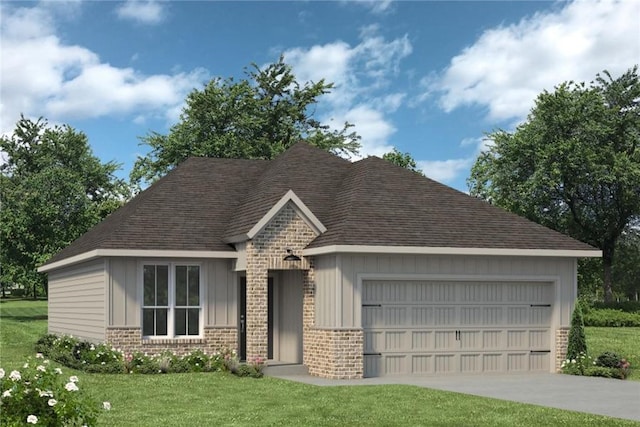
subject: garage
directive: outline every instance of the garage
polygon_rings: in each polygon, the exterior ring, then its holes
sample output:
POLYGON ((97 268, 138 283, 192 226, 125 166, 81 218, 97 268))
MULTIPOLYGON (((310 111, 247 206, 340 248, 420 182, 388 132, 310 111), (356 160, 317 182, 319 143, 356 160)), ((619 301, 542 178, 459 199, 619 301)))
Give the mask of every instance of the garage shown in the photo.
POLYGON ((551 371, 551 328, 554 293, 553 282, 438 280, 365 280, 362 286, 362 320, 364 336, 364 376, 421 375, 498 373, 547 372, 551 371))

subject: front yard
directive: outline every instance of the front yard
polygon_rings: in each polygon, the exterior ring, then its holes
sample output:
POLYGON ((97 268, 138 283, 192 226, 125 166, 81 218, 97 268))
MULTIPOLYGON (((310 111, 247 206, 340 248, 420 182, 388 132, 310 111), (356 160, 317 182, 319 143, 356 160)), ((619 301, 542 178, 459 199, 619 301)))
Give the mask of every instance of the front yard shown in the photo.
MULTIPOLYGON (((179 426, 206 425, 388 425, 471 426, 515 426, 565 425, 632 426, 638 423, 605 417, 407 386, 388 386, 318 387, 266 377, 262 379, 240 378, 223 373, 172 374, 164 375, 102 375, 77 372, 63 367, 66 375, 79 375, 79 385, 87 388, 97 401, 110 401, 113 409, 103 413, 99 419, 100 425, 126 426, 153 426, 162 424, 179 426)), ((46 301, 1 301, 0 306, 0 366, 7 371, 20 367, 26 357, 33 354, 33 344, 46 330, 46 301)), ((634 368, 640 366, 640 328, 587 328, 587 339, 592 352, 614 350, 629 357, 634 368)), ((637 368, 630 378, 640 381, 637 368)))

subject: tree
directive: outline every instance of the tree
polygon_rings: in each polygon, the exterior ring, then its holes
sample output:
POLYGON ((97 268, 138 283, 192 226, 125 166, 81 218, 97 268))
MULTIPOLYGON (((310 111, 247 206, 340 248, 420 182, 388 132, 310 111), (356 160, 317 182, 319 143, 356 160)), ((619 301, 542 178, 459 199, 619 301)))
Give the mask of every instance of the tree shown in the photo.
POLYGON ((488 200, 497 205, 590 244, 603 251, 603 282, 605 301, 612 300, 612 266, 617 241, 625 229, 640 216, 640 85, 636 66, 614 80, 606 71, 588 86, 571 82, 563 83, 552 92, 546 91, 539 95, 526 121, 512 133, 501 130, 488 134, 494 145, 477 159, 468 182, 471 194, 488 200))
POLYGON ((394 147, 393 150, 387 153, 383 154, 382 158, 396 165, 407 169, 420 174, 423 175, 422 171, 419 169, 415 160, 409 153, 401 153, 398 149, 394 147))
POLYGON ((23 284, 35 298, 40 287, 44 288, 44 276, 36 272, 37 267, 122 204, 129 192, 123 181, 115 178, 113 174, 119 166, 112 162, 104 164, 92 154, 85 135, 65 125, 51 128, 45 119, 34 121, 22 117, 18 122, 12 135, 0 138, 0 151, 6 153, 6 162, 0 166, 0 264, 2 268, 0 280, 3 284, 23 284))
POLYGON ((566 359, 572 360, 573 359, 577 359, 581 354, 586 355, 587 353, 587 346, 584 327, 584 323, 581 306, 580 306, 579 302, 576 302, 572 315, 568 338, 567 353, 566 359))
POLYGON ((142 181, 152 182, 163 175, 189 156, 199 156, 227 158, 271 159, 303 138, 311 144, 338 154, 349 155, 358 154, 360 137, 354 132, 349 132, 352 125, 345 123, 341 130, 333 130, 312 117, 312 110, 320 96, 329 93, 334 84, 323 81, 299 84, 289 65, 280 60, 261 70, 256 64, 245 70, 246 79, 236 82, 231 78, 225 80, 213 79, 201 90, 194 90, 188 95, 179 123, 172 126, 167 136, 153 132, 141 138, 143 143, 151 148, 149 154, 138 158, 131 173, 131 181, 139 186, 142 181))
POLYGON ((612 274, 616 289, 619 293, 625 296, 630 300, 638 300, 640 295, 640 229, 636 228, 631 228, 625 231, 619 240, 616 249, 616 256, 612 270, 612 274))

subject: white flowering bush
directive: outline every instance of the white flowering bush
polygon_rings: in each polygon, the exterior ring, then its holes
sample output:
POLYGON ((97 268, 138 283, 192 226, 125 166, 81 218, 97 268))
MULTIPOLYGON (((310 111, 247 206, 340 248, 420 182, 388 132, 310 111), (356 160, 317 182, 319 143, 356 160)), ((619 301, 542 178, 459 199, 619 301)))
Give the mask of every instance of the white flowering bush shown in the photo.
POLYGON ((564 360, 561 365, 561 372, 566 374, 575 375, 592 376, 610 378, 625 379, 629 376, 631 371, 630 364, 627 360, 612 352, 605 352, 599 356, 595 360, 590 356, 582 351, 576 358, 564 360))
MULTIPOLYGON (((84 425, 88 426, 95 425, 101 407, 89 397, 84 391, 77 376, 66 377, 60 368, 52 368, 49 363, 42 355, 38 354, 35 359, 29 358, 20 370, 14 370, 7 372, 0 367, 0 412, 2 416, 2 426, 35 425, 53 426, 84 425)), ((102 408, 107 409, 111 408, 110 402, 103 402, 102 408)))

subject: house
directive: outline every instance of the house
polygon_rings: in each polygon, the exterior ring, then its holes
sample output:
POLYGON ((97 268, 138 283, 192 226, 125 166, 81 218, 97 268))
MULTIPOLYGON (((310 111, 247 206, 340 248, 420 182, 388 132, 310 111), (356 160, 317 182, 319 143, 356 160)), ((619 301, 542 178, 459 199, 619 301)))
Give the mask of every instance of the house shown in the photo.
POLYGON ((49 275, 49 332, 108 342, 126 351, 157 352, 168 349, 182 353, 198 347, 210 353, 223 347, 237 349, 243 359, 266 357, 273 363, 305 364, 312 375, 334 378, 412 374, 555 372, 564 356, 575 295, 577 258, 601 256, 594 248, 373 156, 353 163, 301 142, 272 160, 190 158, 38 268, 49 275))

